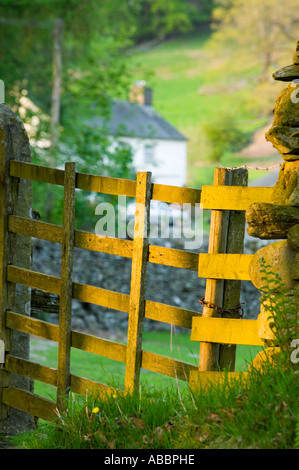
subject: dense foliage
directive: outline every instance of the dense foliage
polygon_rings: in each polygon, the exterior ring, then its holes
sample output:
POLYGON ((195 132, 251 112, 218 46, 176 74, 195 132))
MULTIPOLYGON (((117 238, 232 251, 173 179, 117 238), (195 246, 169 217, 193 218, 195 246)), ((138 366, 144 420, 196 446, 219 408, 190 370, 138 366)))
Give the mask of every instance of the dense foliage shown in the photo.
POLYGON ((133 0, 129 1, 113 0, 90 0, 83 2, 76 0, 67 1, 63 0, 3 0, 0 7, 2 58, 0 66, 0 75, 6 83, 9 92, 16 86, 29 88, 31 99, 45 111, 49 111, 50 103, 50 95, 52 44, 53 23, 56 18, 62 18, 64 22, 63 45, 64 81, 64 91, 70 91, 68 81, 76 82, 70 87, 78 89, 79 77, 88 72, 89 88, 84 88, 85 94, 95 86, 98 91, 115 95, 123 92, 126 84, 125 78, 128 74, 125 52, 129 46, 148 39, 161 39, 171 34, 190 31, 209 20, 213 3, 206 0, 189 1, 177 0, 133 0))
POLYGON ((226 0, 219 0, 216 7, 213 11, 212 18, 213 26, 215 31, 214 40, 219 43, 225 44, 244 51, 255 54, 258 59, 263 65, 262 72, 264 78, 268 79, 271 66, 276 65, 286 41, 291 41, 295 44, 298 38, 298 29, 299 17, 298 4, 297 0, 285 0, 284 2, 269 0, 226 0))
MULTIPOLYGON (((1 46, 0 76, 6 86, 6 103, 18 113, 26 124, 31 141, 33 162, 53 166, 62 166, 66 160, 76 160, 78 171, 121 177, 134 177, 132 166, 132 149, 120 143, 112 152, 105 125, 100 128, 87 125, 93 115, 109 118, 111 99, 128 97, 129 89, 133 82, 132 67, 132 47, 146 40, 161 39, 173 34, 188 32, 209 21, 212 3, 205 0, 198 1, 168 0, 133 0, 129 1, 117 0, 88 0, 84 2, 77 0, 3 0, 0 7, 0 34, 1 46), (53 146, 53 130, 51 134, 51 98, 53 79, 53 68, 52 64, 55 22, 59 17, 63 20, 62 48, 62 77, 59 136, 58 145, 53 146)), ((56 222, 61 214, 62 193, 58 192, 50 197, 48 188, 48 208, 43 216, 49 221, 56 222)), ((91 213, 89 195, 84 195, 77 212, 83 219, 83 225, 89 222, 86 212, 91 213)), ((42 210, 40 202, 45 196, 43 186, 37 188, 36 209, 42 210)), ((142 78, 146 78, 146 71, 142 70, 142 78)))
MULTIPOLYGON (((23 119, 31 141, 33 162, 57 167, 69 160, 76 161, 78 171, 122 177, 132 176, 132 149, 121 144, 112 151, 104 124, 101 128, 87 124, 93 114, 102 117, 104 122, 109 116, 111 99, 126 96, 131 82, 131 68, 129 56, 125 51, 130 44, 130 35, 126 28, 126 14, 120 8, 115 10, 112 22, 112 6, 110 1, 97 2, 92 0, 87 2, 56 0, 36 0, 31 2, 27 1, 5 1, 0 8, 2 56, 0 74, 6 85, 6 103, 14 109, 23 119), (54 148, 51 131, 51 103, 53 76, 52 66, 54 25, 57 18, 63 18, 62 48, 62 62, 59 133, 58 144, 54 148)), ((41 214, 48 221, 57 222, 61 211, 61 202, 62 194, 59 190, 53 195, 48 187, 48 209, 41 214)), ((83 218, 83 224, 88 224, 93 209, 85 210, 90 206, 88 195, 82 194, 79 213, 83 218)), ((39 203, 45 196, 43 186, 37 186, 35 193, 37 197, 34 203, 37 210, 43 210, 39 203)))

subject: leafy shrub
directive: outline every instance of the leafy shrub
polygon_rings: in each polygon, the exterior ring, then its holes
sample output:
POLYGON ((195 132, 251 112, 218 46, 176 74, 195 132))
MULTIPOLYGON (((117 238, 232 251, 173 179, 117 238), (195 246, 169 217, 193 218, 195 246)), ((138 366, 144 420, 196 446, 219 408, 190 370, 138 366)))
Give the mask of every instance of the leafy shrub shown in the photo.
POLYGON ((231 116, 226 115, 224 116, 219 116, 212 121, 206 122, 203 126, 203 130, 205 135, 208 140, 210 148, 209 155, 209 161, 219 163, 224 153, 232 153, 240 150, 250 142, 250 134, 242 130, 231 116))

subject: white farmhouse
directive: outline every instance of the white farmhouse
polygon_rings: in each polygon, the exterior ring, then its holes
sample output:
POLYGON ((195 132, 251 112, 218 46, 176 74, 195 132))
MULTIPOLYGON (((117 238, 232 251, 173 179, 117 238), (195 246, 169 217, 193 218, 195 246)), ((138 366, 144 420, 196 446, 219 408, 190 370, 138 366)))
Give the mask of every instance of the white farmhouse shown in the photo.
POLYGON ((152 105, 152 90, 149 88, 137 87, 138 93, 132 101, 114 101, 112 107, 112 114, 108 125, 109 133, 115 139, 120 140, 129 144, 133 150, 134 155, 133 162, 136 171, 152 171, 152 181, 156 183, 177 186, 184 186, 186 182, 187 158, 187 138, 183 135, 155 111, 152 105), (140 95, 140 90, 144 91, 140 95))

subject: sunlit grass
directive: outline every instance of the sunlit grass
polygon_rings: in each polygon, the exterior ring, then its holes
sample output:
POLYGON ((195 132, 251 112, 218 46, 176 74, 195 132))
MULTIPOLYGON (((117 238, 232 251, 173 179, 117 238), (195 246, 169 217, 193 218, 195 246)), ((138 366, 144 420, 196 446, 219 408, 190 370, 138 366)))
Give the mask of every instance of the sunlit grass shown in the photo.
POLYGON ((53 423, 41 423, 36 431, 19 435, 14 438, 14 442, 19 448, 44 449, 244 449, 289 449, 295 446, 298 405, 296 371, 293 367, 283 368, 266 364, 263 373, 254 369, 250 372, 248 380, 238 379, 201 390, 180 390, 175 386, 164 389, 153 387, 142 386, 139 393, 124 395, 121 391, 108 395, 79 397, 71 394, 65 409, 53 423))

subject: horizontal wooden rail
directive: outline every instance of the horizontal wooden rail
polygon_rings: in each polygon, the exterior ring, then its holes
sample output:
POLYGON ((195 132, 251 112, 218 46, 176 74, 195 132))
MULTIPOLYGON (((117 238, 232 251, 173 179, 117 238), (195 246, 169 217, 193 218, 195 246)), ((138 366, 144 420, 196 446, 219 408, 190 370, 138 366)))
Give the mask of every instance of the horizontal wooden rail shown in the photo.
MULTIPOLYGON (((98 252, 130 258, 132 258, 133 252, 133 242, 130 240, 107 237, 100 237, 93 233, 77 230, 75 230, 75 247, 98 252)), ((56 225, 15 216, 9 216, 9 229, 11 232, 29 236, 53 242, 62 243, 62 227, 56 225)), ((149 245, 149 257, 148 261, 154 264, 158 264, 197 271, 198 267, 198 253, 191 252, 153 245, 149 245)))
MULTIPOLYGON (((75 247, 93 251, 105 253, 130 258, 132 258, 133 248, 132 240, 121 239, 109 237, 99 237, 98 235, 88 232, 77 230, 75 230, 75 247)), ((52 242, 62 243, 62 228, 63 227, 48 223, 29 219, 17 216, 9 216, 9 231, 16 233, 41 239, 52 242)))
MULTIPOLYGON (((71 346, 75 348, 90 352, 95 354, 122 362, 126 362, 126 345, 121 344, 94 336, 75 331, 72 331, 71 342, 71 346)), ((6 321, 6 326, 10 328, 40 337, 51 341, 58 342, 58 332, 59 328, 57 325, 51 324, 42 320, 35 319, 18 314, 14 312, 7 312, 6 321)), ((142 367, 153 371, 158 372, 157 368, 162 360, 167 362, 169 369, 172 359, 166 358, 166 357, 144 351, 144 361, 142 367)), ((183 367, 185 363, 177 361, 178 367, 183 367)))
MULTIPOLYGON (((16 357, 8 355, 6 359, 5 369, 16 374, 51 385, 55 387, 57 386, 57 369, 45 366, 16 357)), ((90 379, 71 374, 71 388, 73 392, 85 396, 87 390, 94 394, 110 393, 116 389, 90 379)))
MULTIPOLYGON (((76 331, 72 331, 71 340, 71 346, 75 348, 79 349, 99 355, 122 362, 126 362, 126 346, 119 343, 93 336, 81 333, 76 331)), ((14 312, 7 312, 6 317, 6 326, 13 329, 39 337, 44 339, 53 341, 58 343, 59 337, 59 326, 40 320, 18 314, 14 312)))
POLYGON ((95 234, 79 230, 75 230, 75 247, 87 250, 120 256, 128 258, 132 258, 133 252, 133 243, 131 240, 121 239, 109 237, 100 237, 95 234))
MULTIPOLYGON (((154 264, 158 264, 173 267, 198 271, 199 276, 204 278, 225 279, 250 280, 249 271, 249 266, 252 259, 252 255, 246 254, 218 254, 198 253, 158 246, 150 244, 148 261, 154 264)), ((133 242, 129 240, 120 239, 108 237, 99 238, 96 234, 75 230, 75 246, 79 248, 115 255, 132 258, 133 250, 133 242)), ((9 230, 13 232, 35 237, 54 242, 61 243, 62 238, 62 227, 55 225, 14 216, 9 216, 9 230)))
POLYGON ((129 295, 116 292, 97 287, 73 282, 73 298, 87 303, 90 303, 104 307, 109 308, 123 312, 128 313, 129 309, 129 295))
POLYGON ((10 215, 8 222, 8 230, 11 232, 28 236, 44 240, 58 243, 62 243, 62 227, 52 224, 38 221, 18 216, 10 215))
POLYGON ((39 381, 57 387, 57 369, 56 369, 36 363, 8 354, 6 358, 5 369, 13 373, 30 378, 30 379, 39 381))
POLYGON ((54 184, 64 186, 64 170, 56 169, 51 168, 39 165, 17 161, 10 161, 10 176, 46 183, 54 184))
POLYGON ((109 340, 75 331, 72 331, 71 340, 71 346, 77 349, 83 350, 95 354, 124 363, 126 362, 126 345, 109 340))
POLYGON ((184 381, 188 381, 189 377, 190 370, 197 370, 197 367, 191 364, 186 363, 170 358, 150 352, 143 350, 142 353, 141 367, 147 370, 154 372, 184 381))
MULTIPOLYGON (((128 295, 92 286, 79 283, 73 283, 73 299, 91 303, 113 309, 125 312, 128 312, 129 295, 128 295)), ((7 281, 17 283, 56 294, 60 294, 61 283, 60 278, 40 273, 10 265, 7 268, 7 281)))
POLYGON ((153 245, 149 245, 149 256, 148 260, 150 263, 163 265, 173 267, 195 271, 199 270, 198 269, 198 253, 190 252, 172 248, 164 247, 153 245))
MULTIPOLYGON (((107 290, 101 288, 78 283, 73 283, 73 298, 78 300, 95 304, 123 312, 128 313, 129 309, 129 295, 107 290)), ((174 325, 187 328, 191 328, 192 317, 201 315, 198 312, 180 308, 161 303, 146 300, 145 317, 153 320, 160 321, 174 325)), ((37 289, 44 290, 59 295, 60 291, 60 280, 58 277, 46 275, 14 266, 7 266, 7 280, 11 282, 18 283, 37 289)))
POLYGON ((136 181, 102 176, 81 173, 77 173, 76 188, 83 190, 96 192, 101 193, 131 197, 135 198, 136 190, 136 181))
POLYGON ((157 321, 167 323, 171 325, 177 326, 185 328, 191 329, 192 323, 192 318, 195 316, 201 316, 201 313, 169 305, 148 300, 146 300, 145 307, 145 318, 151 319, 157 321))
POLYGON ((253 255, 247 254, 220 254, 222 253, 209 254, 203 253, 205 254, 199 254, 198 261, 198 276, 204 278, 238 280, 250 280, 249 267, 253 257, 253 255))
POLYGON ((203 205, 203 209, 230 210, 234 210, 245 211, 252 203, 261 202, 270 203, 273 191, 273 188, 269 187, 259 187, 237 186, 214 186, 203 186, 202 189, 201 202, 203 205))
POLYGON ((227 383, 231 382, 235 380, 246 380, 248 376, 248 372, 227 372, 209 371, 191 370, 189 376, 189 386, 191 390, 197 391, 200 389, 204 389, 210 386, 214 385, 227 383))
POLYGON ((59 337, 59 328, 58 326, 45 321, 36 319, 19 314, 14 312, 8 311, 6 314, 6 327, 16 330, 21 331, 25 333, 39 337, 58 343, 59 337))
POLYGON ((70 387, 72 392, 86 397, 86 392, 88 391, 96 397, 99 397, 109 395, 117 390, 113 387, 97 382, 93 380, 82 377, 72 374, 71 373, 70 380, 70 387))
MULTIPOLYGON (((186 203, 195 204, 202 203, 204 209, 213 210, 246 210, 249 205, 256 202, 271 202, 273 188, 265 187, 253 187, 231 186, 218 187, 213 185, 207 186, 203 186, 201 190, 190 188, 184 188, 153 183, 152 188, 152 199, 172 203, 182 204, 186 203)), ((136 181, 92 175, 83 173, 76 173, 76 188, 84 190, 117 195, 124 195, 128 197, 135 197, 136 193, 136 181)), ((46 183, 55 184, 63 186, 64 182, 64 170, 57 169, 26 163, 15 161, 10 161, 10 175, 16 177, 23 178, 46 183)))
POLYGON ((165 185, 153 183, 152 188, 152 199, 155 200, 162 201, 167 203, 182 204, 189 204, 193 205, 201 203, 201 190, 192 188, 187 188, 172 186, 165 185))
POLYGON ((201 317, 203 318, 193 318, 192 324, 191 341, 201 341, 214 343, 248 345, 254 345, 263 346, 264 344, 258 334, 258 320, 237 319, 219 318, 213 317, 207 318, 201 317))
MULTIPOLYGON (((58 420, 59 416, 57 412, 57 404, 49 400, 27 391, 16 388, 8 388, 3 390, 3 402, 7 405, 15 408, 48 421, 58 420)), ((74 393, 85 396, 87 390, 95 396, 104 396, 113 393, 116 389, 89 379, 84 378, 71 374, 71 389, 74 393)))
MULTIPOLYGON (((221 279, 227 279, 250 280, 249 271, 249 267, 253 255, 223 254, 199 254, 199 277, 221 279)), ((73 298, 82 301, 87 302, 128 313, 129 305, 129 295, 120 293, 89 285, 73 282, 73 298)), ((59 295, 60 293, 60 278, 50 275, 40 273, 10 265, 7 268, 7 280, 11 282, 22 284, 30 287, 59 295)))
MULTIPOLYGON (((116 195, 121 195, 134 198, 136 194, 136 181, 117 178, 106 177, 82 173, 76 173, 76 188, 83 190, 116 195)), ((52 184, 64 186, 64 170, 54 169, 48 167, 15 161, 10 161, 10 175, 16 177, 52 184)), ((153 184, 152 199, 177 204, 189 203, 193 205, 200 202, 201 190, 189 188, 183 188, 158 184, 153 184)))
MULTIPOLYGON (((100 176, 81 173, 76 173, 76 188, 84 190, 119 195, 125 195, 129 197, 135 197, 136 187, 136 182, 134 181, 100 176)), ((64 186, 64 170, 54 169, 48 167, 15 161, 10 161, 10 175, 16 177, 52 184, 64 186)))
MULTIPOLYGON (((126 361, 126 345, 125 345, 76 331, 72 331, 71 340, 71 346, 95 354, 125 363, 126 361)), ((141 367, 150 371, 159 373, 182 380, 188 380, 188 375, 190 370, 196 369, 196 366, 146 351, 142 351, 142 362, 141 367)), ((12 312, 7 312, 6 323, 7 327, 49 340, 58 342, 59 337, 59 327, 44 321, 31 318, 12 312)), ((29 376, 42 381, 43 373, 48 383, 54 385, 55 377, 54 373, 52 369, 37 365, 32 365, 26 361, 21 360, 11 357, 8 361, 8 367, 16 372, 18 367, 31 374, 33 374, 29 376)))
POLYGON ((61 282, 59 278, 55 276, 49 275, 44 274, 27 269, 16 267, 18 266, 8 265, 7 268, 7 281, 23 285, 55 294, 60 295, 61 282))
POLYGON ((18 409, 32 415, 32 416, 36 416, 47 421, 58 419, 57 411, 57 404, 49 400, 38 396, 30 392, 16 388, 8 388, 3 390, 3 402, 7 405, 18 409))

